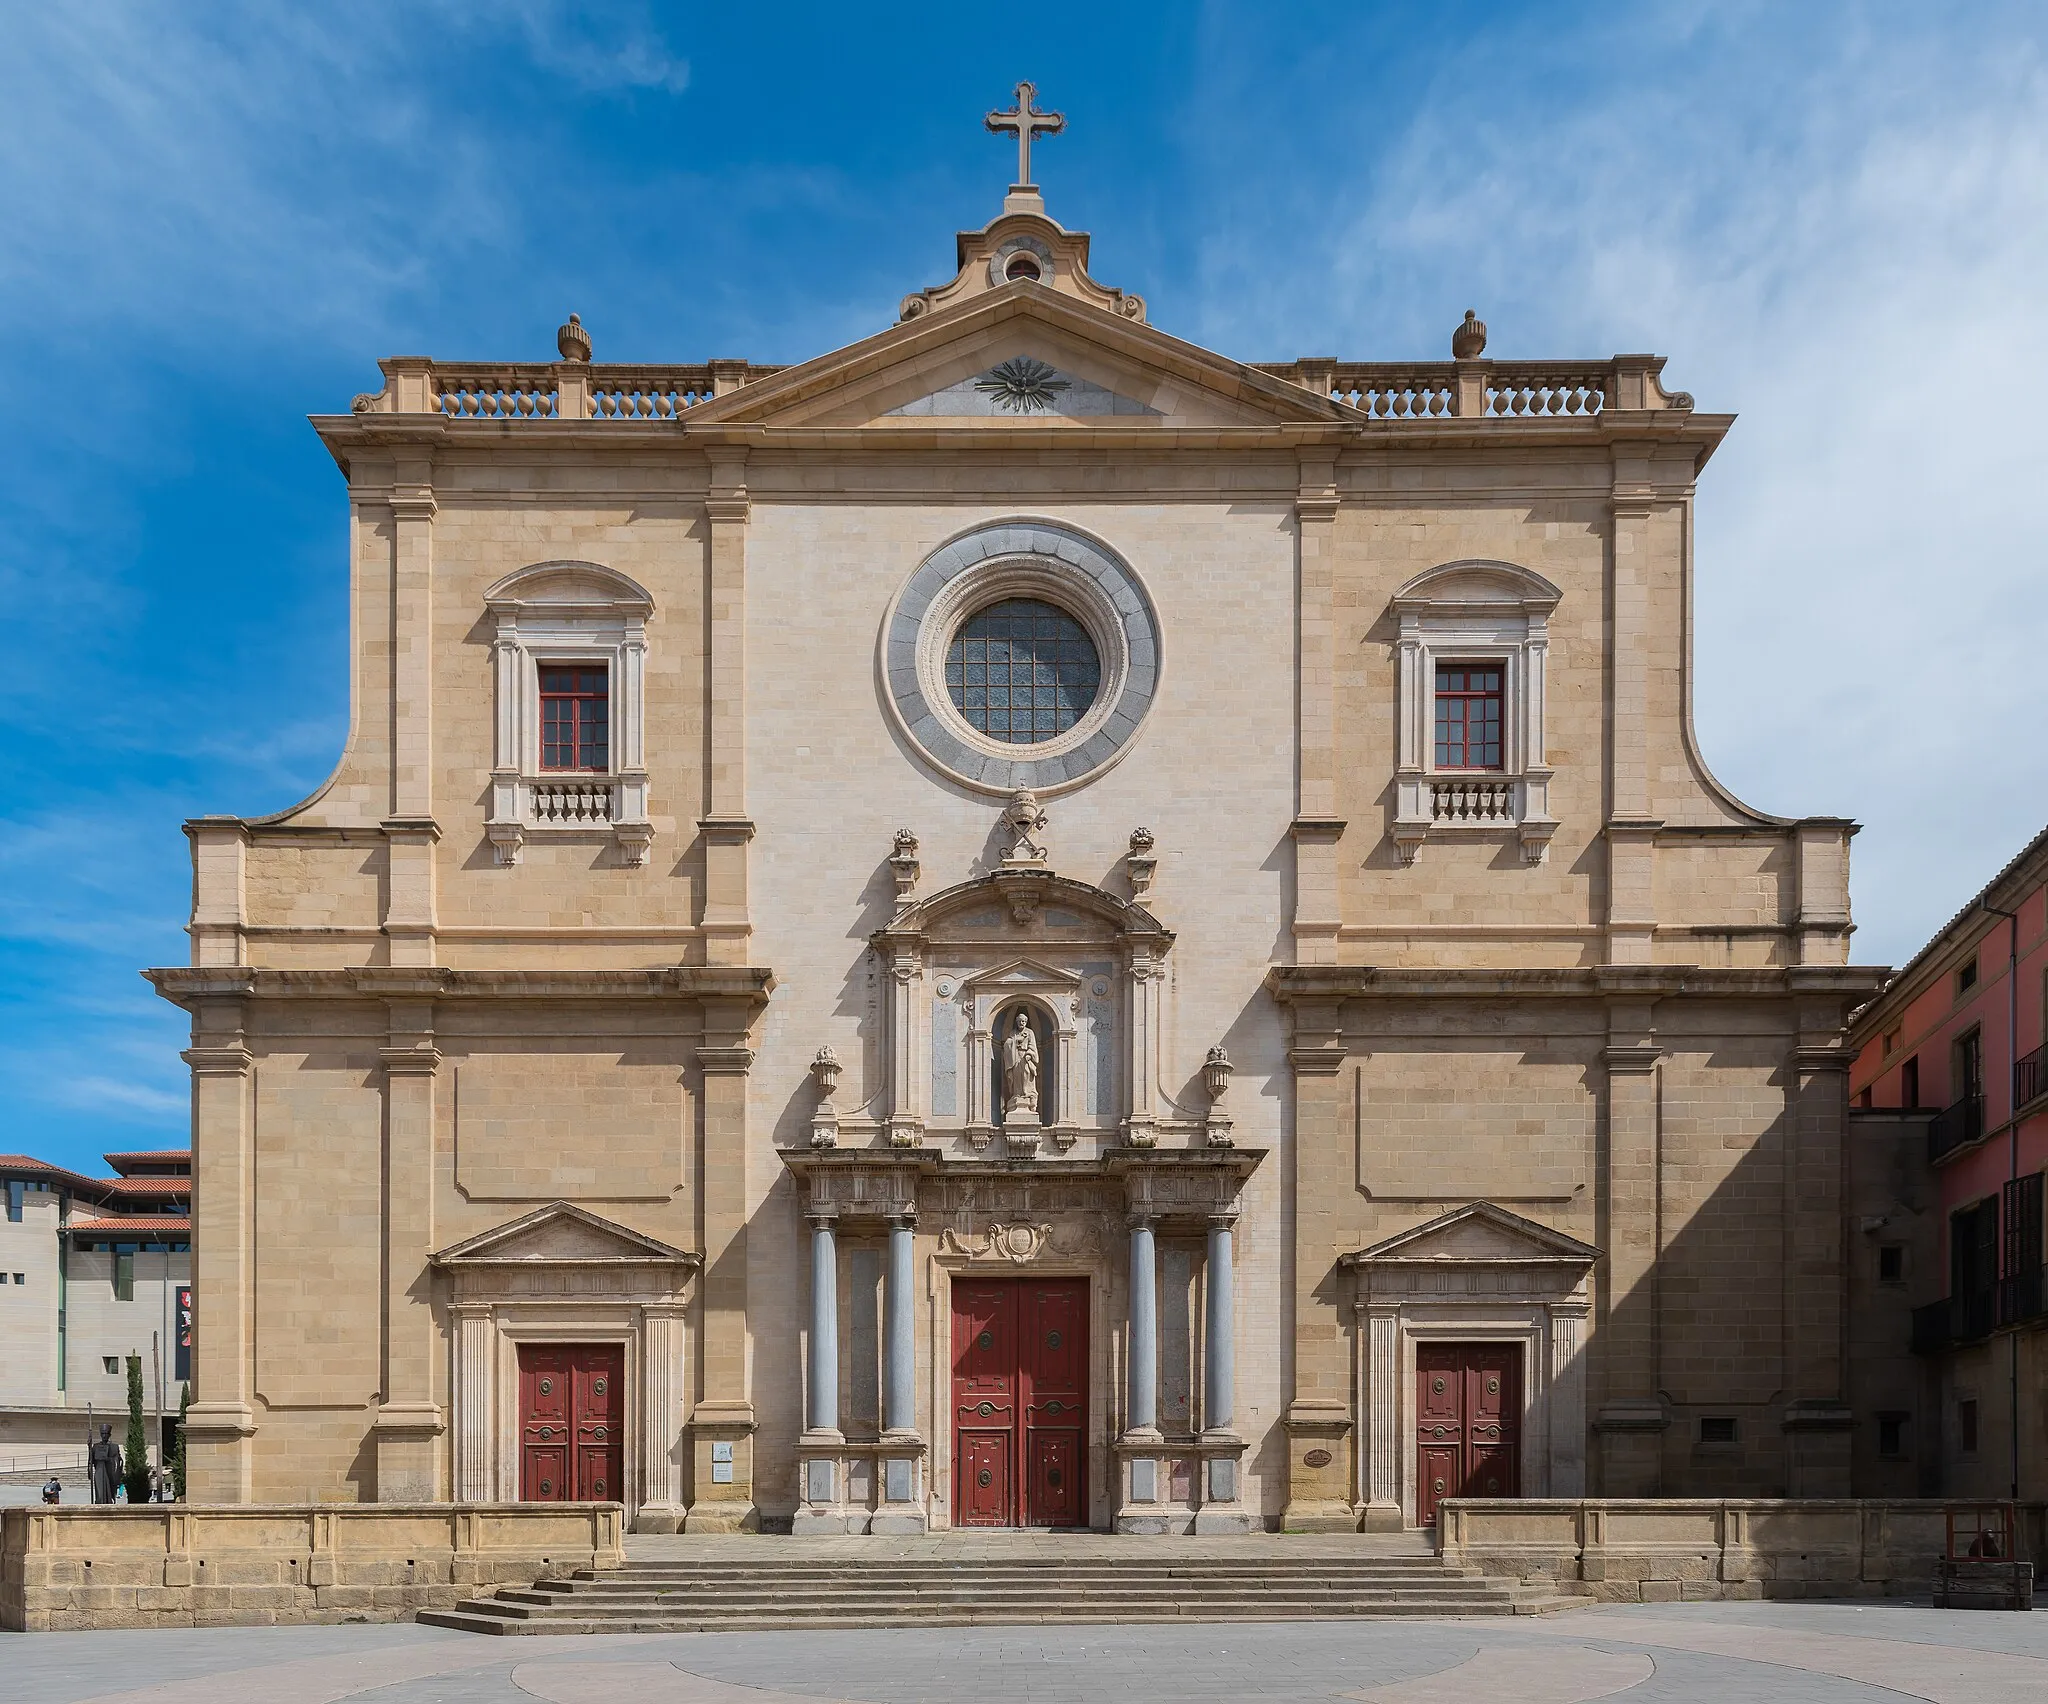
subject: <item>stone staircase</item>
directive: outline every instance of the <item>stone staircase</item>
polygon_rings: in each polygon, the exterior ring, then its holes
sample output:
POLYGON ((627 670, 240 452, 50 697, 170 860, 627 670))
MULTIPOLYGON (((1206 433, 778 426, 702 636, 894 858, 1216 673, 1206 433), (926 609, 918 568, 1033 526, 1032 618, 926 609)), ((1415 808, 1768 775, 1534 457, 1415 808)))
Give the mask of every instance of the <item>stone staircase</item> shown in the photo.
POLYGON ((629 1540, 629 1561, 619 1570, 584 1570, 464 1601, 452 1609, 421 1610, 417 1619, 431 1625, 492 1634, 640 1633, 1002 1624, 1285 1620, 1348 1617, 1506 1616, 1583 1607, 1591 1600, 1462 1571, 1413 1540, 1297 1539, 1263 1536, 1190 1540, 1017 1535, 1013 1542, 951 1535, 922 1541, 761 1538, 629 1540))

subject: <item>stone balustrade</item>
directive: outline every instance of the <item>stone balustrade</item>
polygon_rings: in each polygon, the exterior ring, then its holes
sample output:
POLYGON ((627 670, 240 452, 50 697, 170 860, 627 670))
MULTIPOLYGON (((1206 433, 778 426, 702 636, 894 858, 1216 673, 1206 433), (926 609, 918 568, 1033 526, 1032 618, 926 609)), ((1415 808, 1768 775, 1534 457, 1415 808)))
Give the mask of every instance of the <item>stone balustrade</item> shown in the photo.
POLYGON ((1441 825, 1483 826, 1514 826, 1517 819, 1515 805, 1515 783, 1511 781, 1436 780, 1431 783, 1432 822, 1441 825))
POLYGON ((487 1586, 522 1583, 575 1569, 623 1566, 623 1508, 616 1503, 471 1504, 150 1505, 139 1507, 31 1507, 0 1510, 0 1629, 24 1631, 181 1626, 259 1625, 408 1619, 420 1608, 449 1606, 487 1586))
POLYGON ((443 362, 424 357, 396 357, 380 362, 386 381, 382 390, 357 396, 351 406, 355 414, 437 415, 447 419, 652 421, 680 419, 693 407, 782 368, 733 360, 687 365, 594 364, 574 361, 518 364, 443 362))
MULTIPOLYGON (((1897 1596, 1928 1591, 1946 1544, 1946 1502, 1931 1500, 1537 1499, 1448 1499, 1439 1506, 1439 1547, 1444 1558, 1494 1576, 1552 1583, 1608 1602, 1653 1602, 1780 1597, 1897 1596)), ((2019 1554, 2038 1559, 2048 1538, 2048 1504, 2019 1505, 2019 1554)))
POLYGON ((1385 421, 1570 418, 1585 419, 1613 410, 1646 411, 1689 410, 1695 405, 1688 393, 1664 391, 1659 381, 1664 358, 1650 355, 1619 355, 1603 361, 1513 361, 1482 359, 1413 363, 1360 363, 1313 359, 1261 365, 1261 369, 1385 421))

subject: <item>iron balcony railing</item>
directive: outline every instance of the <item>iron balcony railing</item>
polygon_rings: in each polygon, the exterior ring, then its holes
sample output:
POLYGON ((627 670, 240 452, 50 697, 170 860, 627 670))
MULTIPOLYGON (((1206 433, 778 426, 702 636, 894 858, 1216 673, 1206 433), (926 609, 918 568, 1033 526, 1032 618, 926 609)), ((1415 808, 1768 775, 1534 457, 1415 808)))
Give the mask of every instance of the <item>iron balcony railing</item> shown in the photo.
POLYGON ((1929 1355, 1989 1337, 1994 1330, 2048 1318, 2048 1267, 2038 1266, 1997 1281, 1995 1285, 1946 1298, 1911 1310, 1911 1353, 1929 1355))
POLYGON ((2043 1046, 2021 1057, 2015 1064, 2013 1070, 2013 1104, 2016 1112, 2048 1091, 2048 1046, 2043 1046))
POLYGON ((1984 1131, 1984 1098, 1981 1092, 1965 1096, 1933 1116, 1928 1129, 1928 1150, 1930 1162, 1938 1161, 1953 1151, 1979 1139, 1984 1131))

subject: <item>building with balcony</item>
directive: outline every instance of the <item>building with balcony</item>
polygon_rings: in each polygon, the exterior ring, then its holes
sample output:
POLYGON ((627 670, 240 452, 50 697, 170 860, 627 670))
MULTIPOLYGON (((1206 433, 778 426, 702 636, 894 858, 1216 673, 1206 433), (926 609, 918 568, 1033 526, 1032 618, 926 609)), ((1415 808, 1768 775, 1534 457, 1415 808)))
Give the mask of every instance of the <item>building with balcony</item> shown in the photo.
POLYGON ((23 1475, 82 1465, 88 1415, 105 1420, 122 1436, 127 1406, 126 1357, 142 1357, 146 1408, 160 1421, 177 1411, 180 1386, 189 1375, 192 1341, 191 1154, 183 1149, 105 1154, 112 1177, 92 1177, 21 1154, 0 1155, 0 1186, 6 1204, 0 1230, 0 1474, 23 1475))
POLYGON ((1849 1236, 1852 1283, 1881 1312, 1884 1295, 1910 1307, 1910 1346, 1920 1365, 1910 1402, 1895 1391, 1871 1421, 1928 1494, 2041 1497, 2048 1492, 2048 1291, 2044 1291, 2044 1173, 2048 1160, 2048 831, 2044 831, 1957 914, 1853 1021, 1851 1148, 1897 1197, 1890 1207, 1852 1219, 1849 1236), (1888 1142, 1898 1150, 1890 1163, 1873 1158, 1888 1142))

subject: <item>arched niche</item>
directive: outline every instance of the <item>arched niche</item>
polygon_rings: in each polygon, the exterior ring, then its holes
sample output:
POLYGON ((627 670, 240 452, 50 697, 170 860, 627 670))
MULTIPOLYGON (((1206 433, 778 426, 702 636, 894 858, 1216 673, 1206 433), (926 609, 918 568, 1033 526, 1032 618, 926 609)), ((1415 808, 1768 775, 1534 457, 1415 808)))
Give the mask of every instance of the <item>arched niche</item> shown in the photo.
POLYGON ((1002 869, 906 905, 871 941, 884 972, 887 1003, 882 1084, 869 1086, 891 1146, 958 1143, 980 1152, 1001 1141, 1014 1158, 1028 1154, 1003 1135, 996 1063, 998 1019, 1021 1004, 1034 1013, 1041 1054, 1041 1130, 1055 1151, 1066 1152, 1085 1139, 1100 1145, 1156 1146, 1162 1129, 1201 1123, 1185 1117, 1161 1089, 1164 963, 1174 935, 1143 907, 1092 885, 1038 870, 1002 869))

